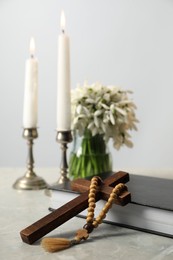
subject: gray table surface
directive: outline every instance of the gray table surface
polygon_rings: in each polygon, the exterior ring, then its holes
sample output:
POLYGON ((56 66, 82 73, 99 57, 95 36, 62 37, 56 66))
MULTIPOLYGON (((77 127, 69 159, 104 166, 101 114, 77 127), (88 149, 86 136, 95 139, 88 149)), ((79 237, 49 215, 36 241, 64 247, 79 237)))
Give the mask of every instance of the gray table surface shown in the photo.
MULTIPOLYGON (((29 259, 41 260, 58 259, 79 260, 86 259, 107 259, 150 260, 173 259, 173 240, 169 238, 163 237, 129 229, 107 224, 103 224, 91 234, 90 238, 86 242, 63 251, 51 254, 44 251, 40 245, 40 240, 33 245, 30 245, 23 243, 20 237, 19 232, 24 228, 36 221, 42 217, 48 214, 49 198, 45 194, 43 190, 37 191, 22 191, 14 190, 12 186, 16 179, 24 174, 25 169, 0 168, 0 195, 1 199, 0 206, 0 232, 1 236, 0 243, 0 260, 14 259, 12 260, 29 259)), ((72 238, 76 231, 85 224, 85 220, 77 217, 75 217, 47 235, 48 236, 64 236, 72 238)), ((58 169, 36 169, 37 175, 41 176, 50 184, 56 181, 58 177, 58 169)))

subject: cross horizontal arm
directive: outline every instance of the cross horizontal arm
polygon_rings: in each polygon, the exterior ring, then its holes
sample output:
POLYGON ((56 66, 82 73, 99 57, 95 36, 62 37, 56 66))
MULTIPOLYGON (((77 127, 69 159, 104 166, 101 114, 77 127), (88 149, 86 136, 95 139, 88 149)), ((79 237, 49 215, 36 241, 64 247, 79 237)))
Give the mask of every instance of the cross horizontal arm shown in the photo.
MULTIPOLYGON (((106 178, 104 181, 105 186, 108 186, 113 187, 119 183, 125 183, 129 181, 129 174, 125 172, 120 171, 106 178)), ((71 189, 75 191, 77 191, 83 193, 85 191, 89 190, 90 186, 90 181, 85 179, 81 179, 83 178, 79 179, 78 179, 71 182, 71 189)), ((102 190, 103 192, 103 189, 102 190)))
MULTIPOLYGON (((90 183, 90 181, 82 179, 78 179, 76 183, 75 181, 71 184, 72 190, 77 191, 79 191, 81 193, 85 192, 89 189, 90 183)), ((131 196, 130 192, 128 190, 124 190, 122 194, 120 195, 118 199, 115 199, 114 203, 119 205, 124 206, 128 203, 130 202, 131 196)), ((109 197, 112 191, 112 187, 110 187, 106 185, 103 184, 99 189, 100 195, 100 199, 107 200, 108 200, 109 197)))
MULTIPOLYGON (((104 184, 100 187, 99 188, 100 195, 100 199, 107 200, 109 197, 111 193, 112 189, 111 187, 113 187, 119 183, 125 183, 129 181, 129 174, 125 172, 120 171, 108 177, 104 180, 104 184), (110 184, 110 188, 109 186, 110 184)), ((86 191, 89 190, 90 186, 90 181, 85 179, 78 179, 71 182, 71 189, 75 191, 80 191, 78 192, 82 193, 86 191)), ((130 192, 127 191, 129 190, 124 190, 124 191, 120 197, 119 195, 119 198, 115 200, 115 203, 123 206, 129 203, 131 197, 130 192)))

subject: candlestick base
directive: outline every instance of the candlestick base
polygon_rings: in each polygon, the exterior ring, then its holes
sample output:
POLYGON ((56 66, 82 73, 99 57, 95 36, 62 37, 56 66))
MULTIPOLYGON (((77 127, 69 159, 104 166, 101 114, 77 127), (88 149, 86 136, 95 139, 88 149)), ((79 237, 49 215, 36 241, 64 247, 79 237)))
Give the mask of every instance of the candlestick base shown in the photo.
POLYGON ((64 181, 61 183, 60 184, 60 179, 59 177, 58 181, 48 186, 48 189, 45 190, 47 195, 48 192, 49 194, 49 189, 62 190, 66 190, 64 191, 71 190, 71 182, 68 178, 64 181))
POLYGON ((26 176, 28 175, 26 172, 26 175, 16 180, 17 181, 13 184, 13 188, 15 189, 22 190, 35 190, 44 189, 48 186, 47 185, 43 178, 40 177, 35 175, 36 176, 26 176))
POLYGON ((24 128, 23 134, 23 138, 27 140, 28 150, 28 151, 27 170, 24 176, 16 180, 17 181, 13 184, 13 188, 21 190, 32 190, 45 189, 47 186, 46 182, 40 177, 36 175, 33 169, 34 169, 34 165, 33 148, 33 140, 37 138, 38 137, 38 133, 36 128, 24 128))

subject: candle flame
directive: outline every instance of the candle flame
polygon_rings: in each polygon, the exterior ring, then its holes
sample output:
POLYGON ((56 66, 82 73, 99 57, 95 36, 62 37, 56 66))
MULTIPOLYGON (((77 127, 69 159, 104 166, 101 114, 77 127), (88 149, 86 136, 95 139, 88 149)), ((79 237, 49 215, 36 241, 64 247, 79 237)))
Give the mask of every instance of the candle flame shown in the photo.
POLYGON ((30 42, 30 55, 33 57, 35 53, 35 41, 33 37, 31 37, 30 42))
POLYGON ((66 23, 65 14, 63 10, 61 12, 61 18, 60 23, 62 32, 66 31, 65 30, 65 27, 66 23))

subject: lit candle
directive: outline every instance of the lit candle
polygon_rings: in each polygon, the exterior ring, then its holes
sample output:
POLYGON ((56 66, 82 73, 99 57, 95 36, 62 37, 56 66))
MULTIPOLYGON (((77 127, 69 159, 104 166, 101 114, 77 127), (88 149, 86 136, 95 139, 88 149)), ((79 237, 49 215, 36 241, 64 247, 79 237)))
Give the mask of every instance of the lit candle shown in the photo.
POLYGON ((26 128, 35 128, 37 127, 38 107, 38 62, 36 58, 35 57, 35 42, 33 38, 31 38, 30 43, 30 58, 26 60, 25 77, 25 82, 24 101, 23 121, 23 127, 26 128))
POLYGON ((67 131, 71 129, 71 103, 70 82, 70 62, 69 37, 66 35, 65 30, 65 16, 63 11, 62 10, 61 17, 61 34, 59 35, 58 42, 58 77, 57 98, 57 131, 67 131))

